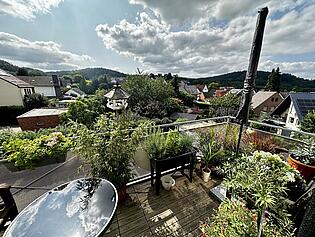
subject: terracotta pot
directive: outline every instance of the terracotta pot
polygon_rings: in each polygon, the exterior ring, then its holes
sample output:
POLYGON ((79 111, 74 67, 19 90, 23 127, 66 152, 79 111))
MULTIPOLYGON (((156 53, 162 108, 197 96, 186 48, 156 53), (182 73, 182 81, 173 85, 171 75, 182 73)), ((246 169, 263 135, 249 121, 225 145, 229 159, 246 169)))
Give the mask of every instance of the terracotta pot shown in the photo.
POLYGON ((312 166, 304 164, 299 161, 294 159, 291 155, 289 155, 288 160, 289 161, 287 161, 289 165, 299 171, 300 173, 304 178, 308 183, 315 175, 315 166, 312 166))
POLYGON ((127 198, 127 189, 126 185, 123 185, 118 191, 118 204, 121 204, 125 202, 127 198))

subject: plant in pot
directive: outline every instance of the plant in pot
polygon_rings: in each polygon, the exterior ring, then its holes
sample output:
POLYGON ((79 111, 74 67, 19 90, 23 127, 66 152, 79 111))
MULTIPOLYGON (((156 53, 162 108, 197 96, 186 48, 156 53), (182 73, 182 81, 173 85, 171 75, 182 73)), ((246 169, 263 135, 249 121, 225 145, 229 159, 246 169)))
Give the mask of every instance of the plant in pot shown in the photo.
POLYGON ((148 156, 150 160, 151 174, 151 183, 153 186, 153 182, 154 170, 156 174, 156 193, 159 194, 159 190, 160 182, 161 172, 174 168, 181 167, 182 174, 184 175, 184 168, 186 164, 190 164, 189 166, 190 172, 190 176, 189 178, 192 182, 192 174, 194 162, 195 151, 193 148, 193 141, 192 137, 186 134, 182 133, 178 131, 171 130, 164 134, 160 129, 152 129, 146 137, 142 145, 148 156))
POLYGON ((211 171, 211 166, 215 163, 216 159, 220 158, 224 153, 222 144, 218 138, 217 140, 215 135, 214 130, 209 130, 205 131, 202 131, 198 133, 199 146, 199 150, 201 153, 201 158, 203 162, 202 175, 204 181, 208 183, 209 179, 211 171))
POLYGON ((299 171, 306 181, 309 181, 314 177, 315 173, 315 138, 314 138, 306 140, 304 144, 302 144, 296 147, 295 149, 291 151, 291 153, 288 158, 288 162, 291 166, 299 171))
POLYGON ((75 153, 80 155, 88 166, 88 170, 91 175, 95 177, 104 178, 108 180, 114 184, 118 191, 118 202, 122 203, 127 198, 126 189, 126 185, 133 176, 130 163, 136 149, 135 138, 128 130, 128 123, 120 117, 113 117, 111 114, 106 116, 101 116, 91 129, 84 125, 72 122, 71 126, 76 137, 75 141, 74 150, 75 153))

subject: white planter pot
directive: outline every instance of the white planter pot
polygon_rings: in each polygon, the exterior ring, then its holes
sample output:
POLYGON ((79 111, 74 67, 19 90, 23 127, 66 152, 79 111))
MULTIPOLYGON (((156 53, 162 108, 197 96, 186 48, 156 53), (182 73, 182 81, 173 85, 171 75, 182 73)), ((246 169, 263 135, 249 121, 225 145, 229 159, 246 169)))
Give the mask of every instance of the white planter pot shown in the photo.
POLYGON ((162 176, 161 179, 162 185, 165 190, 171 190, 171 188, 175 186, 175 180, 169 175, 164 175, 166 176, 162 176))
POLYGON ((211 174, 211 170, 208 172, 205 171, 205 169, 203 169, 202 172, 203 181, 206 182, 210 181, 209 180, 210 174, 211 174))

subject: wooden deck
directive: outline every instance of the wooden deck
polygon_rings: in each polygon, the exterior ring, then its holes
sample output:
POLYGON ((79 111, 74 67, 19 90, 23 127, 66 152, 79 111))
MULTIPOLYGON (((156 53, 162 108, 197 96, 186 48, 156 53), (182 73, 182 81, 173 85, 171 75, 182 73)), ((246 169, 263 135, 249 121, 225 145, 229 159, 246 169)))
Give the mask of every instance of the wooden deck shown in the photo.
POLYGON ((200 222, 210 217, 214 209, 220 204, 209 196, 209 190, 216 185, 216 181, 210 181, 206 184, 195 174, 191 184, 187 178, 182 176, 176 178, 176 185, 172 191, 161 190, 160 196, 156 196, 154 192, 154 188, 150 186, 150 182, 143 183, 128 187, 129 198, 125 204, 119 205, 115 216, 108 231, 102 237, 109 237, 118 236, 122 237, 147 236, 197 236, 199 232, 199 226, 200 222))

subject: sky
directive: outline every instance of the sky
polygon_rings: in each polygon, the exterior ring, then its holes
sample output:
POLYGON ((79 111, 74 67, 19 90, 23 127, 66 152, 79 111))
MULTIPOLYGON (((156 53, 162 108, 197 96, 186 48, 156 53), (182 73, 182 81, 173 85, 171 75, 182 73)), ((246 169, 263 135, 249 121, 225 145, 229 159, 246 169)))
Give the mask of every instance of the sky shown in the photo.
POLYGON ((291 73, 304 78, 315 79, 315 0, 158 0, 19 0, 0 0, 0 58, 20 66, 32 67, 46 71, 76 69, 90 67, 104 67, 128 73, 136 73, 137 67, 147 73, 171 73, 189 77, 198 77, 209 76, 247 69, 250 50, 259 8, 268 6, 269 10, 261 56, 258 70, 270 71, 277 66, 284 73, 291 73))

